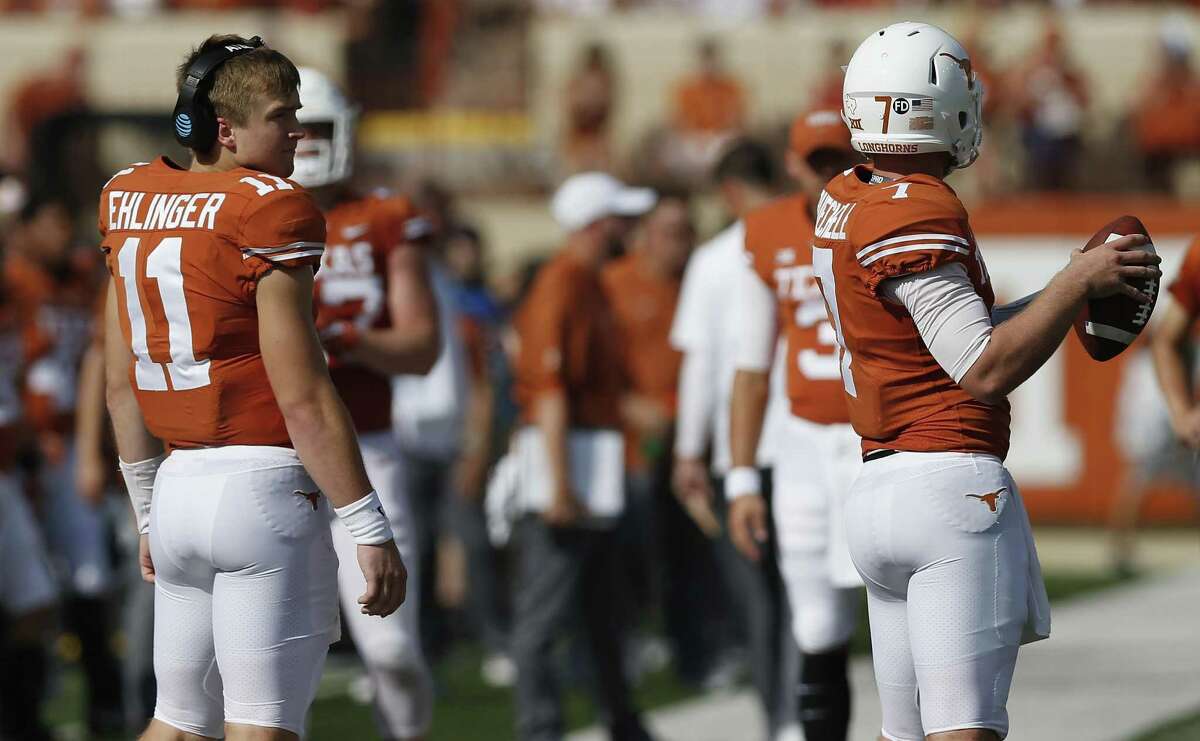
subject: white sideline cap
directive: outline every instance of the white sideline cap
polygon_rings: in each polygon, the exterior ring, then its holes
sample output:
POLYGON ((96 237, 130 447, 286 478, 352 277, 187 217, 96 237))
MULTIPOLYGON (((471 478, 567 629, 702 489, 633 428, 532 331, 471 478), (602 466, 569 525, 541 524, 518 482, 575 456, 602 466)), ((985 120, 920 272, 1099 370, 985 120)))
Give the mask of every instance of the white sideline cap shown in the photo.
POLYGON ((601 172, 586 172, 571 176, 562 183, 552 197, 550 208, 553 218, 565 230, 569 232, 581 229, 608 215, 638 216, 648 212, 656 203, 657 197, 653 189, 629 187, 611 175, 601 172))

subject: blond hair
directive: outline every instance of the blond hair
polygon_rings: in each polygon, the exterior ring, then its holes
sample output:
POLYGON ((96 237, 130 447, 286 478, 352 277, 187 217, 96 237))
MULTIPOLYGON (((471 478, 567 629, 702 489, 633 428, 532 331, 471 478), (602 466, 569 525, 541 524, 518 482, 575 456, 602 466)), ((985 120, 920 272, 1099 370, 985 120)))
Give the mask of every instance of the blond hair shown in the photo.
MULTIPOLYGON (((210 103, 216 115, 228 119, 231 123, 241 126, 247 123, 255 104, 262 98, 279 99, 288 97, 298 89, 300 83, 298 69, 284 54, 266 46, 261 47, 234 57, 220 65, 204 82, 198 97, 210 103)), ((191 52, 177 70, 177 90, 181 90, 188 70, 198 57, 212 48, 232 44, 250 44, 248 39, 232 34, 211 36, 191 52)))

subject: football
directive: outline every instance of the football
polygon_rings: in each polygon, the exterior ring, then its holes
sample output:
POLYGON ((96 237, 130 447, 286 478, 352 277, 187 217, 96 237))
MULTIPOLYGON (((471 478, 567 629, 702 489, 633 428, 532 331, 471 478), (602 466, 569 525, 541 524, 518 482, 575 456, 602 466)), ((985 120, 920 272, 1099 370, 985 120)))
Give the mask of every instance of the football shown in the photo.
MULTIPOLYGON (((1118 355, 1133 342, 1147 324, 1156 302, 1159 289, 1159 279, 1149 278, 1134 285, 1153 299, 1149 304, 1141 304, 1123 294, 1088 301, 1084 309, 1076 319, 1074 326, 1077 335, 1091 357, 1099 361, 1106 361, 1118 355)), ((1096 246, 1133 234, 1150 235, 1141 221, 1133 216, 1125 215, 1117 218, 1096 232, 1083 248, 1085 252, 1096 246)), ((1142 248, 1151 252, 1155 251, 1152 242, 1147 242, 1142 248)))

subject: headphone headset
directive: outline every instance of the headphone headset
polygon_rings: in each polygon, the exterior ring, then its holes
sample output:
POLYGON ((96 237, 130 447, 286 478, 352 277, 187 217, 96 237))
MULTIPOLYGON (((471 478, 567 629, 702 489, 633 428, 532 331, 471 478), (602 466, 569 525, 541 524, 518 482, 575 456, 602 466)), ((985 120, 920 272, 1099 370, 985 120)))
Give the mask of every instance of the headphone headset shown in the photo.
POLYGON ((188 66, 172 116, 175 137, 178 142, 187 148, 200 151, 208 150, 215 140, 217 132, 217 117, 206 96, 207 90, 201 90, 208 77, 220 66, 228 60, 264 46, 263 40, 257 35, 245 43, 226 44, 218 45, 200 55, 188 66))

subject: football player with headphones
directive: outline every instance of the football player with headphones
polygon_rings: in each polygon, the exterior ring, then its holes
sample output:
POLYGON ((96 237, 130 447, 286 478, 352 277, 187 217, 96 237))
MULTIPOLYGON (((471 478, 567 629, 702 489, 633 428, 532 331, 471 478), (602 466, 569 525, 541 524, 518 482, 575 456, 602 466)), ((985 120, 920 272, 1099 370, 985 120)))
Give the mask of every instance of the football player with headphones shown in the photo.
POLYGON ((190 54, 179 70, 174 132, 194 157, 186 168, 163 157, 118 171, 101 192, 98 219, 112 280, 105 312, 106 393, 123 472, 141 533, 142 575, 155 583, 154 661, 158 690, 155 713, 144 739, 298 739, 316 691, 329 643, 338 636, 337 568, 328 521, 331 507, 352 536, 366 588, 357 601, 360 612, 383 617, 394 612, 404 600, 406 574, 387 518, 365 472, 350 417, 331 380, 313 320, 313 283, 326 238, 324 218, 313 198, 288 178, 303 130, 298 120, 300 74, 290 60, 256 39, 215 35, 190 54))
POLYGON ((1009 726, 1006 705, 1019 645, 1049 635, 1049 611, 1029 522, 1016 485, 1003 463, 1009 443, 1009 393, 1031 376, 1056 350, 1087 299, 1121 294, 1149 303, 1129 282, 1159 275, 1159 257, 1138 248, 1146 238, 1130 235, 1072 257, 1039 294, 1007 307, 997 307, 985 264, 960 201, 944 180, 953 170, 973 164, 982 140, 981 89, 966 49, 941 28, 905 21, 874 32, 857 49, 845 70, 843 112, 854 148, 873 160, 832 178, 819 198, 812 261, 840 348, 840 369, 853 427, 862 438, 863 465, 846 500, 845 517, 849 552, 867 587, 876 680, 882 704, 883 736, 895 740, 984 741, 1006 737, 1009 726))
POLYGON ((394 614, 381 621, 355 611, 355 598, 364 591, 363 575, 353 567, 355 542, 343 526, 332 522, 334 544, 342 567, 339 572, 340 592, 350 634, 368 670, 373 689, 376 721, 381 738, 412 741, 423 738, 432 717, 433 685, 420 643, 418 559, 410 505, 404 486, 402 455, 392 431, 392 375, 428 373, 439 357, 439 316, 421 243, 430 235, 430 225, 404 197, 360 196, 348 185, 353 167, 357 110, 327 76, 311 68, 300 68, 302 108, 297 115, 306 135, 297 148, 294 180, 307 187, 325 215, 328 241, 316 282, 317 326, 329 360, 330 374, 352 417, 367 474, 390 520, 395 539, 408 568, 410 590, 405 604, 394 614))

